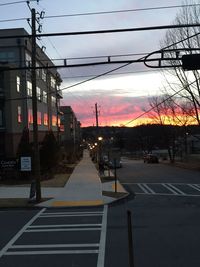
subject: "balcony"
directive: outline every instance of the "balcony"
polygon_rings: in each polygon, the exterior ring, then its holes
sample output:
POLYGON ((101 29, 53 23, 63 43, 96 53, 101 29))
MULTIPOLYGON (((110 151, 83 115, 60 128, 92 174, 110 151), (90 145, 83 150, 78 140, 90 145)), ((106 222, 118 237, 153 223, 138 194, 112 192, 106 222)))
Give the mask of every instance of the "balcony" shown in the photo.
POLYGON ((63 97, 62 91, 61 90, 57 90, 57 97, 58 99, 62 99, 63 97))

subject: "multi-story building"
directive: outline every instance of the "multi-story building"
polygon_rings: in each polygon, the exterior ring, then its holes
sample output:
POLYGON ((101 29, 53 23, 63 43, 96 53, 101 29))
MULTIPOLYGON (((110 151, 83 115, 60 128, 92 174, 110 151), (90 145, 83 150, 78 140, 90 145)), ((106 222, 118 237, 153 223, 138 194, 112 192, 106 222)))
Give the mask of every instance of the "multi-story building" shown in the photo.
MULTIPOLYGON (((30 133, 30 140, 32 140, 33 121, 32 102, 32 85, 31 70, 26 67, 31 67, 31 38, 28 37, 28 33, 22 28, 18 28, 16 29, 6 29, 0 30, 0 37, 10 37, 1 39, 0 46, 0 156, 7 157, 12 157, 16 155, 17 148, 24 128, 28 128, 30 133), (19 36, 27 36, 25 37, 17 37, 19 36)), ((59 126, 60 117, 59 113, 60 99, 62 96, 59 86, 62 81, 59 74, 55 68, 46 68, 46 66, 54 66, 53 62, 48 57, 41 48, 37 44, 36 51, 36 80, 37 102, 38 140, 41 142, 47 130, 51 130, 57 133, 59 126)))
POLYGON ((61 128, 61 140, 63 144, 67 149, 67 151, 69 154, 74 153, 80 149, 80 145, 82 137, 81 134, 81 124, 77 119, 75 114, 70 106, 61 106, 60 109, 62 114, 61 117, 60 130, 61 128))

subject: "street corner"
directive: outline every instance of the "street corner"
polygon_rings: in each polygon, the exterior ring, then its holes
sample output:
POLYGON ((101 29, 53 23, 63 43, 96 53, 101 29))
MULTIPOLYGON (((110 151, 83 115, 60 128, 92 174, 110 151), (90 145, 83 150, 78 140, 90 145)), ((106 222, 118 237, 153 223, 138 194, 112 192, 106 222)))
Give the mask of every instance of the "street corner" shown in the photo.
POLYGON ((51 199, 51 200, 40 203, 36 206, 45 207, 55 208, 62 207, 60 208, 69 207, 82 207, 99 206, 104 205, 104 203, 102 199, 88 200, 74 200, 56 199, 51 199))
POLYGON ((123 199, 129 196, 129 191, 128 193, 118 180, 116 182, 114 181, 109 181, 102 183, 102 194, 104 197, 105 198, 109 198, 110 201, 109 202, 111 203, 116 201, 119 200, 123 199))
POLYGON ((102 199, 98 199, 96 200, 74 200, 70 201, 62 200, 56 200, 51 203, 52 205, 52 207, 79 207, 96 206, 102 205, 104 204, 102 199))

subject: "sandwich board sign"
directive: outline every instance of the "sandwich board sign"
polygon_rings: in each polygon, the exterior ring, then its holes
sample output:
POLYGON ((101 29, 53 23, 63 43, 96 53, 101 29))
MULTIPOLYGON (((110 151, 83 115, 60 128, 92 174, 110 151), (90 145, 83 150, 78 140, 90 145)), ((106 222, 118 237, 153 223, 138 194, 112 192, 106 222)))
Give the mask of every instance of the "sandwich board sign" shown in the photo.
POLYGON ((21 171, 31 171, 32 170, 31 165, 31 157, 21 157, 20 159, 21 167, 21 171))

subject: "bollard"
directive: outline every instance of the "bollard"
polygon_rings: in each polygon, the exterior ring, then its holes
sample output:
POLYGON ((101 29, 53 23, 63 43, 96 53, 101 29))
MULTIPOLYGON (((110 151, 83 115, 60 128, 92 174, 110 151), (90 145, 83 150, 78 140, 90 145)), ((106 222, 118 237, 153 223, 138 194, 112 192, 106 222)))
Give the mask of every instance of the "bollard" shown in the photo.
POLYGON ((127 217, 128 233, 128 244, 129 260, 129 267, 134 267, 134 261, 133 246, 132 228, 131 212, 129 209, 127 212, 127 217))
POLYGON ((115 186, 115 193, 117 193, 117 179, 116 166, 116 159, 114 159, 114 172, 115 186))

